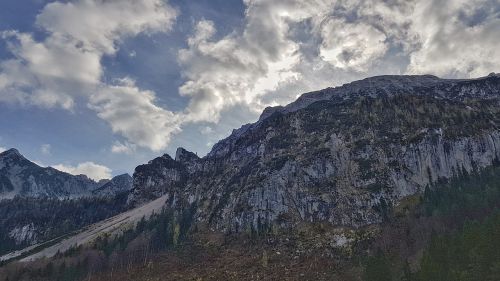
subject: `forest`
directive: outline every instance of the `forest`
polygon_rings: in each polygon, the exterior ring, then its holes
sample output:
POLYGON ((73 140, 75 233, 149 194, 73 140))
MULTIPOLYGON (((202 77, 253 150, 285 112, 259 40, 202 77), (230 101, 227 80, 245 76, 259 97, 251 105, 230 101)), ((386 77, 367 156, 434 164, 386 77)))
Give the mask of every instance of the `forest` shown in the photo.
POLYGON ((85 226, 108 218, 126 210, 126 202, 128 193, 120 193, 113 197, 70 199, 62 200, 51 198, 36 198, 16 197, 10 200, 4 200, 0 201, 0 255, 29 246, 34 243, 39 243, 68 234, 85 226), (26 226, 29 233, 25 233, 16 239, 11 233, 13 229, 21 229, 26 226))

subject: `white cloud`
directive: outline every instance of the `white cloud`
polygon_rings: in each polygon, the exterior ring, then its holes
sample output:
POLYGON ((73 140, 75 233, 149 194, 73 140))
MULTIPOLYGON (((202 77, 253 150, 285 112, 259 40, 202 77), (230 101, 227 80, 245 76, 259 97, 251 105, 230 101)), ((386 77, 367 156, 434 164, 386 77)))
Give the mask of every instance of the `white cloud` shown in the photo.
POLYGON ((136 146, 137 145, 126 142, 122 143, 122 142, 117 141, 112 145, 111 149, 112 153, 121 154, 131 154, 136 151, 136 146))
POLYGON ((355 70, 362 71, 371 65, 375 61, 386 53, 388 47, 385 41, 387 39, 384 33, 372 26, 363 22, 359 23, 347 23, 343 20, 333 19, 328 19, 323 25, 321 29, 321 34, 323 41, 320 47, 320 55, 322 59, 339 68, 351 68, 355 70))
POLYGON ((408 72, 415 73, 431 73, 448 76, 469 77, 485 76, 489 73, 498 71, 500 64, 500 6, 497 1, 483 0, 466 1, 462 0, 450 1, 441 1, 430 0, 417 3, 415 8, 414 21, 411 29, 418 35, 421 46, 410 54, 411 62, 408 72))
POLYGON ((180 89, 181 94, 192 98, 184 116, 190 121, 201 121, 218 122, 221 111, 237 104, 244 104, 257 111, 261 111, 266 104, 261 104, 260 97, 291 81, 296 81, 301 76, 294 68, 301 62, 300 45, 289 37, 291 25, 302 22, 315 16, 321 16, 332 5, 327 1, 252 1, 248 0, 246 12, 246 26, 241 34, 231 33, 219 40, 213 40, 216 30, 212 21, 203 20, 197 23, 194 34, 188 39, 189 48, 179 51, 179 61, 184 70, 183 73, 187 81, 180 89))
POLYGON ((113 178, 111 174, 112 170, 105 166, 90 162, 79 163, 77 166, 66 165, 62 164, 54 165, 52 167, 58 170, 74 175, 79 175, 83 174, 96 181, 103 179, 108 179, 113 178))
POLYGON ((155 105, 155 96, 153 92, 149 91, 142 91, 136 87, 133 81, 126 79, 121 81, 118 85, 102 87, 95 95, 90 96, 90 107, 97 112, 98 116, 109 123, 113 131, 122 135, 133 143, 157 151, 163 149, 169 143, 171 135, 179 131, 179 121, 178 116, 155 105))
POLYGON ((188 48, 179 51, 179 60, 186 81, 179 90, 181 94, 190 98, 190 103, 183 118, 188 121, 219 122, 220 114, 230 108, 243 105, 258 114, 265 107, 289 102, 301 93, 333 85, 346 80, 346 77, 359 77, 359 73, 366 73, 376 67, 376 62, 384 57, 390 48, 391 43, 396 42, 407 48, 413 44, 412 37, 404 33, 404 26, 408 25, 407 15, 411 9, 407 1, 395 0, 390 3, 383 1, 341 1, 325 0, 303 1, 296 0, 278 1, 246 0, 245 26, 241 32, 233 32, 217 40, 213 40, 217 31, 212 21, 203 20, 197 23, 193 34, 188 39, 188 48))
POLYGON ((213 133, 214 132, 213 128, 209 127, 210 126, 206 126, 202 128, 201 127, 200 133, 201 131, 201 134, 205 135, 209 135, 213 133))
POLYGON ((47 33, 47 37, 40 41, 35 40, 32 35, 15 31, 2 32, 2 38, 6 40, 14 58, 0 62, 0 101, 25 105, 32 105, 50 108, 59 107, 72 111, 78 100, 90 100, 89 106, 98 110, 97 114, 110 124, 114 132, 121 134, 135 144, 156 150, 166 146, 168 139, 163 136, 153 137, 154 130, 171 129, 161 127, 162 123, 158 118, 168 116, 168 112, 153 104, 154 100, 154 93, 138 89, 134 86, 119 86, 107 84, 101 81, 103 70, 101 60, 104 55, 113 55, 117 52, 120 42, 125 38, 135 36, 140 33, 166 32, 170 30, 178 12, 161 0, 112 0, 108 1, 92 0, 79 0, 65 3, 56 2, 46 5, 37 17, 36 24, 47 33), (114 106, 121 106, 124 102, 139 102, 138 107, 131 104, 121 108, 110 108, 114 106), (135 115, 138 109, 141 114, 122 120, 117 114, 124 116, 135 115), (145 139, 141 139, 141 133, 145 133, 145 139), (144 116, 153 116, 141 121, 144 116), (125 124, 128 120, 133 123, 125 124))
POLYGON ((45 155, 50 155, 51 153, 51 145, 49 144, 42 144, 40 147, 40 152, 45 155))
POLYGON ((216 41, 217 29, 211 21, 203 20, 197 23, 193 34, 188 39, 188 48, 179 51, 179 59, 186 81, 180 89, 181 94, 190 97, 190 103, 185 113, 184 119, 195 122, 202 121, 219 122, 221 113, 232 107, 244 105, 259 113, 265 106, 286 103, 296 98, 299 93, 337 84, 341 82, 376 74, 423 73, 462 77, 486 75, 500 65, 500 28, 499 5, 490 0, 448 0, 444 1, 430 0, 419 1, 413 0, 372 1, 366 0, 324 0, 306 1, 290 0, 276 1, 246 0, 245 26, 241 32, 234 31, 216 41), (478 24, 468 28, 465 18, 483 18, 478 24))
POLYGON ((37 24, 49 32, 56 37, 60 35, 73 40, 87 50, 99 53, 114 54, 117 49, 116 43, 124 37, 131 36, 144 32, 150 32, 167 31, 170 29, 177 12, 162 1, 156 0, 145 0, 141 1, 125 0, 112 0, 108 1, 92 0, 80 0, 75 2, 61 3, 57 2, 48 4, 37 18, 37 24))
POLYGON ((0 147, 0 153, 5 151, 8 150, 4 147, 0 147))
MULTIPOLYGON (((249 108, 256 115, 266 106, 286 103, 296 98, 297 94, 376 74, 407 73, 425 73, 463 77, 487 75, 500 65, 500 21, 498 4, 493 0, 399 0, 381 1, 359 0, 276 0, 244 0, 246 8, 243 26, 227 34, 218 34, 217 28, 212 21, 204 20, 195 23, 193 33, 187 37, 187 48, 178 51, 178 59, 185 81, 178 92, 189 99, 189 106, 180 112, 172 112, 159 106, 154 92, 139 88, 137 83, 126 77, 115 83, 104 83, 101 58, 116 54, 122 40, 140 33, 167 32, 172 26, 177 12, 161 0, 134 1, 130 0, 79 0, 71 2, 48 4, 37 18, 37 25, 47 33, 47 38, 37 42, 31 35, 14 31, 3 32, 14 58, 0 62, 0 101, 47 107, 61 107, 72 111, 80 97, 102 119, 106 121, 114 132, 124 137, 126 141, 114 143, 110 150, 115 153, 132 153, 138 145, 157 151, 166 148, 172 137, 188 122, 220 123, 221 115, 239 107, 249 108)), ((202 134, 211 134, 210 130, 201 128, 202 134)))

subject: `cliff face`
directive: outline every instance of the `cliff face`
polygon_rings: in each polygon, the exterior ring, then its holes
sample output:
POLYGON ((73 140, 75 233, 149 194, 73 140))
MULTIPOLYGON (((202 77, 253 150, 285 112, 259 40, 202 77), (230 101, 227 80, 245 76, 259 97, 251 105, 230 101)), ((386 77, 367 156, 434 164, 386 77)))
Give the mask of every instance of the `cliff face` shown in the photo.
POLYGON ((494 164, 500 159, 500 77, 496 74, 484 78, 469 80, 446 80, 431 76, 385 76, 369 78, 339 87, 306 94, 286 107, 267 108, 257 123, 245 125, 217 144, 207 156, 201 158, 183 149, 178 149, 175 160, 165 155, 137 168, 134 175, 134 187, 129 198, 129 203, 140 204, 166 193, 168 205, 180 212, 191 210, 196 221, 222 231, 243 231, 275 227, 288 227, 299 221, 327 221, 333 224, 356 227, 381 221, 387 208, 398 203, 401 198, 421 191, 429 184, 494 164))

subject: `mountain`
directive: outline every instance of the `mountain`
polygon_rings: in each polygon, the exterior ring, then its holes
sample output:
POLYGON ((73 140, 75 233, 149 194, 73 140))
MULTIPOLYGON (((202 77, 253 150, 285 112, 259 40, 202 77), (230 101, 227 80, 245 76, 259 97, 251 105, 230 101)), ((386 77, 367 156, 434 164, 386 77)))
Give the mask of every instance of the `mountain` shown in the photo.
POLYGON ((111 195, 118 192, 127 191, 131 186, 131 177, 127 175, 118 176, 109 181, 104 181, 96 182, 83 175, 74 176, 50 167, 44 168, 30 161, 20 154, 18 150, 14 149, 10 149, 0 154, 0 199, 11 199, 16 196, 37 198, 44 197, 63 199, 90 197, 100 195, 111 195))
POLYGON ((103 180, 96 182, 83 175, 74 176, 49 167, 43 168, 25 158, 15 149, 10 149, 0 154, 0 254, 66 235, 71 232, 124 211, 127 209, 126 201, 128 193, 132 186, 132 177, 127 174, 117 176, 110 180, 103 180))
POLYGON ((180 147, 173 158, 166 154, 136 168, 133 178, 133 189, 112 198, 103 190, 114 190, 121 182, 130 183, 130 177, 122 176, 114 180, 101 182, 96 197, 66 200, 15 197, 8 206, 0 202, 0 230, 9 229, 6 236, 0 235, 0 259, 0 280, 344 280, 372 281, 377 280, 497 280, 500 273, 499 237, 500 215, 500 75, 492 74, 484 78, 453 80, 426 76, 380 76, 306 94, 287 106, 267 108, 256 123, 245 125, 220 142, 203 158, 180 147), (19 237, 40 243, 12 253, 11 242, 19 237))
POLYGON ((193 220, 212 229, 228 233, 292 227, 301 221, 324 222, 338 226, 359 227, 383 221, 389 209, 397 205, 402 198, 421 192, 427 187, 459 175, 470 173, 499 162, 500 150, 500 75, 492 74, 478 79, 443 79, 433 76, 382 76, 369 78, 344 85, 302 95, 298 100, 286 106, 266 109, 257 123, 245 125, 215 145, 209 154, 202 158, 179 147, 174 158, 164 155, 136 168, 134 175, 134 186, 128 200, 130 204, 140 205, 163 195, 167 196, 167 206, 179 212, 190 212, 193 220))
POLYGON ((128 174, 123 174, 114 177, 110 180, 103 183, 97 188, 91 191, 93 196, 114 196, 117 194, 130 191, 133 185, 133 178, 128 174))
POLYGON ((10 199, 16 196, 35 197, 55 197, 61 199, 79 197, 90 195, 90 192, 97 187, 97 183, 83 175, 75 176, 59 171, 53 168, 43 168, 28 160, 24 157, 15 149, 10 149, 0 154, 0 199, 10 199))

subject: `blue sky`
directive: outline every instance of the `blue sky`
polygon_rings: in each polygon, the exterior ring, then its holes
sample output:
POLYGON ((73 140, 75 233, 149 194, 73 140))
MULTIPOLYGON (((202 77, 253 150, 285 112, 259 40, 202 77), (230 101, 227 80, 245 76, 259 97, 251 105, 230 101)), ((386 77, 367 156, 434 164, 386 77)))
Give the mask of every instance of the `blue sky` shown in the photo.
POLYGON ((152 0, 75 0, 71 1, 5 0, 0 2, 0 149, 14 147, 34 161, 76 174, 84 173, 96 179, 127 172, 131 173, 136 166, 164 153, 173 154, 179 145, 202 156, 206 154, 214 143, 245 123, 255 121, 264 107, 288 103, 304 92, 341 84, 369 76, 383 74, 433 74, 445 77, 477 77, 500 71, 500 4, 493 0, 428 0, 416 1, 312 0, 238 1, 208 0, 174 1, 152 0))

